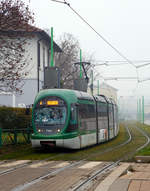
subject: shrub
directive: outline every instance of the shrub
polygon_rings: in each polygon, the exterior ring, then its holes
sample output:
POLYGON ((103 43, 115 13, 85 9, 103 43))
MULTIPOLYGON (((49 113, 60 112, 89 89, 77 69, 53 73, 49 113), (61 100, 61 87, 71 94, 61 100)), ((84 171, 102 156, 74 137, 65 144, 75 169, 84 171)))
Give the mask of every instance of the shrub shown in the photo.
POLYGON ((18 108, 4 107, 0 107, 0 127, 6 129, 23 129, 29 127, 29 126, 31 122, 31 111, 29 115, 26 115, 26 109, 24 108, 18 108))

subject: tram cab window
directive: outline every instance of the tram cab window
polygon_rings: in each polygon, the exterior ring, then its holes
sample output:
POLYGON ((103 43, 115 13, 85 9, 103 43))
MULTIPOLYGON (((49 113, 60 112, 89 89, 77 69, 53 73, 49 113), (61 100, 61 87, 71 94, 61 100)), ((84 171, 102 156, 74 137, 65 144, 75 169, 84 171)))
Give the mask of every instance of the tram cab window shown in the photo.
POLYGON ((77 115, 78 111, 77 113, 78 108, 77 110, 77 105, 73 104, 71 104, 70 114, 70 118, 68 127, 67 128, 67 132, 73 132, 77 130, 78 128, 78 121, 77 123, 78 119, 77 115))
POLYGON ((77 122, 77 112, 76 105, 72 104, 71 107, 71 111, 70 120, 70 124, 76 124, 77 122))
POLYGON ((66 107, 50 107, 48 108, 39 108, 35 110, 34 118, 36 123, 50 125, 63 124, 65 123, 66 115, 66 107))

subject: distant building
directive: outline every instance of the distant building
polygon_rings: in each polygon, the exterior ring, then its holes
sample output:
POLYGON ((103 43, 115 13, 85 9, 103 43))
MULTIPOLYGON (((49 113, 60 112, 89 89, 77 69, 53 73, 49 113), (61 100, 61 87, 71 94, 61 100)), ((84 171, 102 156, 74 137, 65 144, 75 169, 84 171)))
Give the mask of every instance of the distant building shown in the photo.
MULTIPOLYGON (((114 99, 117 104, 117 91, 119 91, 115 88, 105 83, 101 83, 103 84, 100 84, 99 89, 99 94, 105 95, 106 97, 114 99)), ((93 90, 93 95, 98 95, 98 86, 94 85, 93 90)), ((89 92, 91 92, 89 88, 88 91, 89 92)))
MULTIPOLYGON (((31 34, 30 38, 27 39, 29 43, 26 47, 27 51, 30 54, 26 55, 31 58, 30 61, 29 67, 30 71, 29 75, 24 79, 22 79, 24 82, 23 90, 23 94, 19 95, 11 94, 13 93, 0 92, 0 105, 14 106, 15 107, 28 105, 33 104, 34 99, 37 93, 41 88, 42 90, 44 79, 44 67, 48 66, 50 62, 50 47, 51 39, 49 35, 44 31, 40 29, 30 25, 28 25, 28 31, 22 26, 16 29, 15 27, 15 29, 11 26, 12 27, 6 25, 6 26, 2 28, 0 26, 0 32, 10 32, 12 31, 17 33, 22 32, 26 33, 31 34)), ((54 61, 55 59, 55 55, 58 53, 62 52, 59 46, 54 42, 54 61)))

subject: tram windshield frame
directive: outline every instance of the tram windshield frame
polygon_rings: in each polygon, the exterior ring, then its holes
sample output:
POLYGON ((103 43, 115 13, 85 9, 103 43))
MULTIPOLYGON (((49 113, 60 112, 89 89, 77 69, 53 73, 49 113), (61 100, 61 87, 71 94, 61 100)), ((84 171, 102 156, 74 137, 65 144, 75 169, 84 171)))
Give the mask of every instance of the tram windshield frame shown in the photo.
POLYGON ((34 114, 34 122, 40 125, 49 125, 47 126, 56 125, 64 125, 67 117, 67 108, 64 106, 47 106, 49 107, 44 107, 35 109, 34 114))
POLYGON ((48 127, 57 126, 57 127, 59 126, 63 127, 65 124, 67 119, 68 113, 67 105, 65 101, 61 98, 56 96, 48 96, 38 101, 34 109, 34 122, 36 126, 50 126, 48 127))

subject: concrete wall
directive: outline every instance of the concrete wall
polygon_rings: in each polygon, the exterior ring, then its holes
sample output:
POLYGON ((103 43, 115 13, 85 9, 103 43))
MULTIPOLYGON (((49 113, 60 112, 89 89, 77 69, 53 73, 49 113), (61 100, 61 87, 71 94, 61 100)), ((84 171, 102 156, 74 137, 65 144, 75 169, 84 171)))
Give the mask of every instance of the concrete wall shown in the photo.
MULTIPOLYGON (((25 80, 24 81, 23 94, 19 95, 20 94, 8 94, 10 95, 6 94, 0 94, 0 105, 2 105, 14 107, 18 107, 20 105, 29 105, 34 103, 35 96, 37 95, 37 79, 27 79, 25 80)), ((41 81, 40 83, 40 88, 41 90, 43 85, 41 81)))

